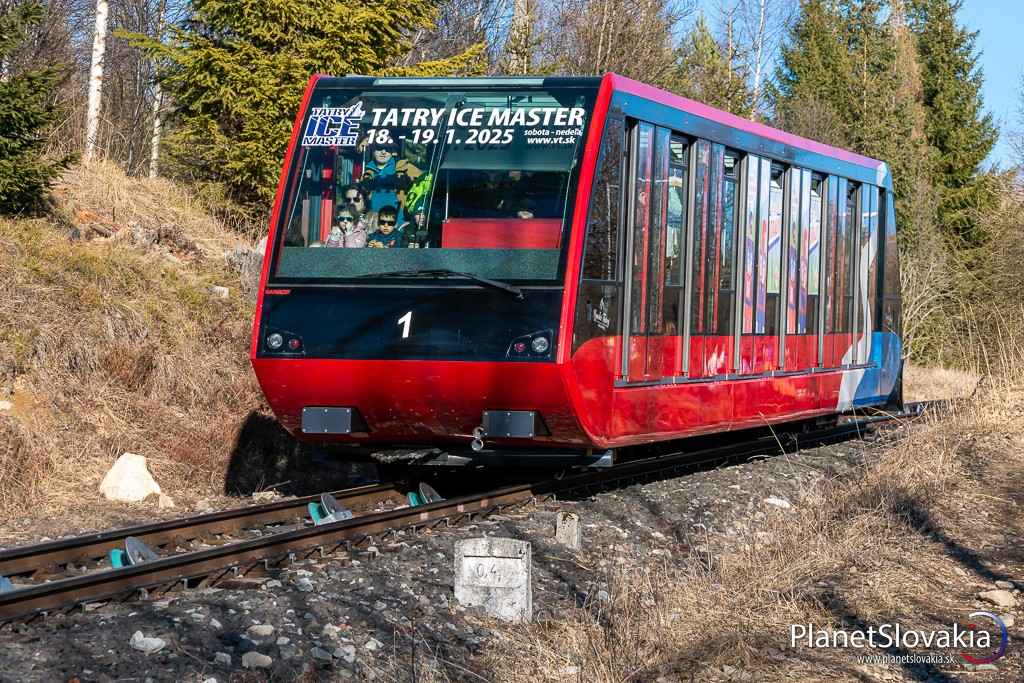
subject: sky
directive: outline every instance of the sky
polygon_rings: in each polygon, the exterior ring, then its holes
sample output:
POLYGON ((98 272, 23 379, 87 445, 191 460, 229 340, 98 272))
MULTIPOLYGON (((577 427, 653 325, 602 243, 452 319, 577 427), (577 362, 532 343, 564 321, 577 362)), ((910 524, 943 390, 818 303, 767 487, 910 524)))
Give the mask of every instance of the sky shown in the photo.
MULTIPOLYGON (((1024 128, 1024 122, 1018 119, 1018 109, 1021 105, 1020 92, 1024 75, 1024 51, 1020 48, 1024 33, 1024 0, 964 0, 959 16, 960 23, 969 29, 980 32, 976 44, 980 57, 979 63, 984 75, 983 97, 985 109, 992 114, 1001 132, 1000 138, 987 162, 1007 167, 1013 163, 1013 151, 1009 143, 1007 131, 1024 128)), ((697 4, 710 18, 715 15, 720 0, 698 0, 697 4)))
POLYGON ((971 30, 981 31, 976 42, 981 55, 980 62, 985 78, 983 93, 985 106, 993 115, 1002 134, 989 160, 1005 166, 1011 164, 1012 152, 1006 134, 1007 129, 1024 128, 1024 122, 1017 120, 1017 110, 1020 104, 1021 79, 1024 74, 1024 54, 1021 50, 1022 27, 1024 27, 1024 3, 1019 0, 965 0, 960 16, 961 23, 971 30))

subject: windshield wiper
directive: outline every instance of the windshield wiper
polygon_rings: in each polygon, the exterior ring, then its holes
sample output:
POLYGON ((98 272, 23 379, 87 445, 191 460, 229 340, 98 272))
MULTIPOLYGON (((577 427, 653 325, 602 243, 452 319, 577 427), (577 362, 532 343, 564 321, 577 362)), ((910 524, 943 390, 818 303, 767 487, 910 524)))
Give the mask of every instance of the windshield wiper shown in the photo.
POLYGON ((482 277, 473 273, 441 268, 434 269, 413 269, 362 274, 354 277, 359 278, 371 278, 378 277, 382 278, 395 277, 415 277, 424 276, 441 277, 454 276, 466 278, 484 286, 505 291, 515 295, 519 300, 524 298, 522 289, 507 283, 482 277))

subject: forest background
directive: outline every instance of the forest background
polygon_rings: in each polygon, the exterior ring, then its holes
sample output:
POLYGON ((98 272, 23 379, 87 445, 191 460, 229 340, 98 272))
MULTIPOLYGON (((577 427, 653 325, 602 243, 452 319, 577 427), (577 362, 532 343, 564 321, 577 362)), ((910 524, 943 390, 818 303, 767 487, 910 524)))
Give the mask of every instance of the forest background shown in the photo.
POLYGON ((1024 341, 1024 305, 1017 291, 1024 278, 1024 202, 1019 166, 1000 168, 985 163, 1000 134, 1016 140, 1017 162, 1024 162, 1024 135, 998 130, 983 101, 978 37, 957 19, 962 0, 720 0, 699 10, 692 0, 380 0, 363 3, 315 0, 0 0, 0 212, 18 215, 48 211, 47 190, 67 166, 100 157, 118 164, 129 176, 163 175, 178 181, 222 219, 250 237, 261 235, 301 93, 310 73, 402 75, 595 74, 614 71, 771 125, 888 161, 893 169, 903 270, 904 322, 909 357, 914 361, 994 372, 1020 357, 1024 341))

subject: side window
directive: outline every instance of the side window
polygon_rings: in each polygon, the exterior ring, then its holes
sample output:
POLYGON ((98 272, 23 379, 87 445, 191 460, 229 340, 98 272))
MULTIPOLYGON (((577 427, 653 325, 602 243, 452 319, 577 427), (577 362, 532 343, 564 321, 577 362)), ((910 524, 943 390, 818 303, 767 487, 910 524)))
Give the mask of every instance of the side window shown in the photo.
MULTIPOLYGON (((667 216, 669 189, 670 159, 670 130, 658 126, 655 130, 650 204, 651 208, 647 267, 648 281, 647 313, 649 334, 661 334, 665 332, 664 303, 664 285, 667 279, 665 268, 667 267, 665 255, 668 249, 667 216)), ((674 319, 670 319, 670 332, 675 332, 674 319)))
POLYGON ((734 287, 736 248, 737 203, 739 180, 740 158, 738 153, 730 150, 725 152, 721 186, 721 221, 718 275, 718 302, 716 310, 716 318, 711 328, 716 335, 731 335, 733 331, 734 287))
POLYGON ((692 268, 691 334, 730 335, 732 331, 733 282, 735 265, 735 248, 739 155, 720 144, 700 140, 694 145, 697 151, 694 220, 692 236, 693 257, 692 268))
POLYGON ((822 271, 821 266, 823 251, 821 241, 825 204, 823 194, 825 187, 824 178, 818 174, 812 174, 808 191, 807 252, 807 292, 806 325, 803 329, 804 333, 817 334, 818 329, 820 284, 822 271))
POLYGON ((746 185, 744 192, 743 241, 741 250, 743 279, 742 334, 750 334, 754 332, 755 316, 755 288, 756 280, 755 265, 757 241, 758 192, 760 173, 761 159, 752 155, 747 157, 746 185))
POLYGON ((881 329, 886 332, 891 332, 898 335, 902 334, 901 313, 899 256, 896 235, 896 228, 892 196, 890 192, 882 191, 879 203, 879 212, 882 218, 880 229, 880 241, 883 246, 884 258, 883 291, 883 310, 881 318, 881 329))
POLYGON ((708 242, 706 238, 709 224, 707 207, 711 184, 711 143, 704 140, 697 140, 693 146, 695 158, 694 223, 691 230, 692 248, 692 269, 690 275, 692 283, 691 294, 691 323, 690 330, 692 335, 705 334, 705 308, 708 252, 708 242))
MULTIPOLYGON (((837 257, 837 235, 839 220, 839 208, 840 185, 845 186, 845 181, 835 176, 830 176, 827 183, 827 200, 825 232, 823 238, 825 250, 825 259, 824 268, 825 272, 824 285, 825 312, 824 310, 825 334, 835 332, 836 287, 837 257)), ((842 196, 846 197, 844 189, 842 196)))
MULTIPOLYGON (((763 332, 768 335, 777 335, 780 315, 782 236, 785 167, 772 163, 770 167, 770 181, 768 193, 767 220, 767 233, 762 233, 762 238, 766 240, 767 265, 766 270, 765 322, 763 332)), ((766 222, 762 217, 762 229, 766 222)))
POLYGON ((583 269, 583 278, 609 281, 617 279, 617 270, 619 243, 619 231, 624 135, 624 122, 622 116, 612 116, 607 119, 597 172, 595 177, 588 222, 583 269))
POLYGON ((606 122, 600 157, 595 175, 587 226, 581 285, 576 305, 573 346, 573 352, 590 339, 618 334, 620 330, 620 304, 622 296, 622 284, 619 264, 625 124, 622 115, 610 115, 606 122))
POLYGON ((769 204, 771 185, 771 162, 767 159, 760 159, 757 173, 758 179, 757 265, 756 272, 755 317, 754 334, 767 334, 766 324, 767 316, 767 306, 769 250, 768 236, 769 228, 769 204))
POLYGON ((855 271, 856 259, 855 251, 859 234, 859 215, 858 206, 859 186, 846 180, 847 186, 840 213, 837 249, 838 272, 837 277, 837 318, 835 326, 836 331, 847 332, 853 331, 856 284, 856 275, 855 271))
POLYGON ((646 310, 648 294, 647 290, 646 255, 650 230, 653 159, 653 149, 655 126, 641 121, 635 128, 635 176, 632 191, 633 233, 630 237, 632 245, 631 252, 631 259, 630 328, 631 335, 643 334, 647 332, 646 310))
POLYGON ((682 320, 680 313, 680 294, 683 283, 683 266, 685 225, 687 217, 689 144, 685 138, 674 134, 670 139, 669 155, 667 214, 667 226, 665 248, 665 283, 664 320, 669 334, 680 334, 679 326, 682 320))
MULTIPOLYGON (((866 279, 864 283, 866 290, 863 294, 858 293, 856 302, 857 318, 856 330, 860 333, 870 333, 877 294, 877 254, 871 252, 872 240, 877 230, 877 188, 870 185, 861 185, 859 205, 860 215, 860 232, 856 247, 859 254, 858 262, 862 259, 867 259, 867 267, 858 266, 857 280, 862 270, 866 270, 866 279)), ((867 357, 858 357, 858 362, 867 362, 867 357)))
POLYGON ((788 246, 786 250, 787 258, 787 271, 788 275, 786 285, 787 294, 786 321, 786 334, 797 334, 800 309, 801 276, 805 277, 805 269, 801 270, 801 184, 804 172, 795 168, 789 170, 789 203, 786 230, 784 240, 788 246))

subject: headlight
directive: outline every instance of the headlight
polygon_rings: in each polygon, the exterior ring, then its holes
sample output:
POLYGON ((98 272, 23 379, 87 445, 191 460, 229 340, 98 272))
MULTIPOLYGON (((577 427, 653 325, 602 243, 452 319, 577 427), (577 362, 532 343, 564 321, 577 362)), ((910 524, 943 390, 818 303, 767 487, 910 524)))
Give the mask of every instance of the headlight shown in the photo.
POLYGON ((531 348, 535 354, 543 354, 547 352, 549 348, 549 342, 546 337, 540 336, 533 339, 531 343, 531 348))
POLYGON ((278 350, 283 346, 284 340, 283 336, 279 333, 273 333, 268 335, 266 339, 266 344, 269 349, 274 350, 278 350))

